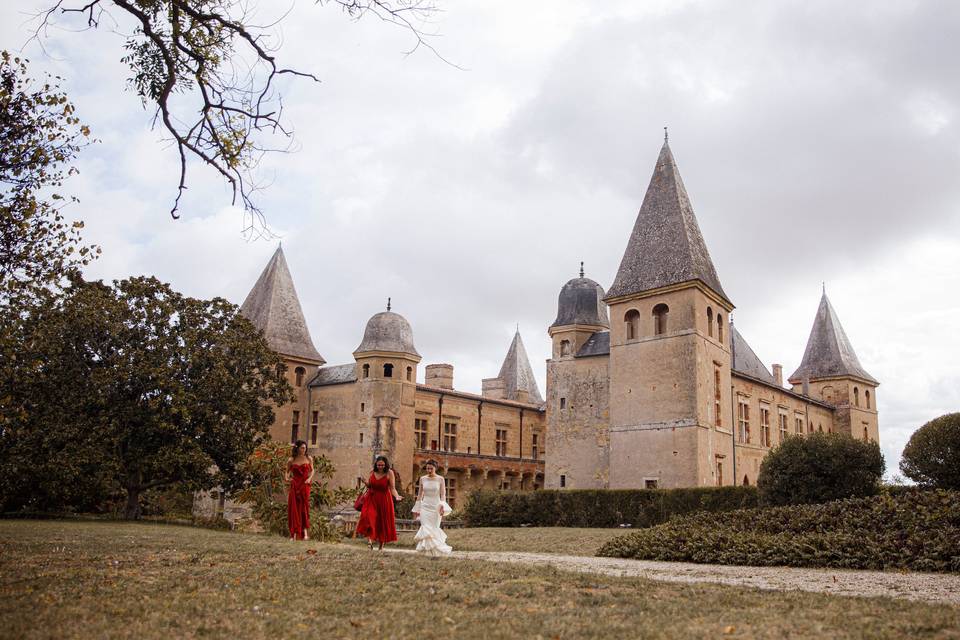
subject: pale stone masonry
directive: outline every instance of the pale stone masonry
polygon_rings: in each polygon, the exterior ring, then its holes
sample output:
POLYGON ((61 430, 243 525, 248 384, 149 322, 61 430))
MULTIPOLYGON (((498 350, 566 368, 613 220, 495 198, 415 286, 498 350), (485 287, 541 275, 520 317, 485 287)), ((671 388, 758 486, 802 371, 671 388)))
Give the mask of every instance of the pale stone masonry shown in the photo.
POLYGON ((484 379, 480 396, 454 389, 454 366, 438 363, 424 366, 424 383, 417 383, 421 362, 409 321, 389 308, 370 317, 351 362, 327 366, 312 342, 282 250, 278 249, 241 308, 288 364, 288 378, 298 394, 295 403, 278 408, 271 435, 280 441, 306 440, 312 452, 325 454, 337 466, 333 486, 352 486, 369 472, 374 455, 388 455, 408 490, 426 459, 438 460, 454 504, 474 488, 640 488, 755 484, 762 458, 786 437, 821 431, 849 433, 855 437, 878 441, 876 380, 865 371, 824 292, 801 365, 784 388, 780 364, 770 372, 729 319, 734 306, 721 285, 669 145, 664 143, 617 273, 609 292, 581 272, 561 288, 555 322, 548 328, 553 350, 546 366, 546 395, 542 398, 520 334, 515 333, 497 377, 484 379))

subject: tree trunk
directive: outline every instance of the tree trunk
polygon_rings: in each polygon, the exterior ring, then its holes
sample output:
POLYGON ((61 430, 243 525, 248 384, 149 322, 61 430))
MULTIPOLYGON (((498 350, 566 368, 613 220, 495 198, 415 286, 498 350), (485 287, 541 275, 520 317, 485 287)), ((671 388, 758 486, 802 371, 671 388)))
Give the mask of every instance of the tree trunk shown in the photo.
POLYGON ((127 496, 127 502, 125 507, 124 516, 125 519, 134 520, 140 519, 141 515, 141 509, 139 501, 140 490, 139 486, 126 486, 127 496))

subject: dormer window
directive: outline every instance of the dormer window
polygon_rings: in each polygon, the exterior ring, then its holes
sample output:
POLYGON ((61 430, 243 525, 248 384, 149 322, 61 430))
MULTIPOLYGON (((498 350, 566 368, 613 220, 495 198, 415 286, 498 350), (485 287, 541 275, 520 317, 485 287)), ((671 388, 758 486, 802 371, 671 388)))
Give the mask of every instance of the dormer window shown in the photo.
POLYGON ((669 306, 663 303, 660 303, 655 306, 652 313, 654 320, 654 335, 664 335, 667 331, 667 320, 669 312, 669 306))
POLYGON ((636 340, 639 336, 639 321, 640 315, 638 311, 634 309, 631 309, 625 314, 624 319, 626 331, 626 341, 636 340))
POLYGON ((383 364, 383 376, 386 378, 393 378, 393 371, 394 365, 389 363, 383 364))

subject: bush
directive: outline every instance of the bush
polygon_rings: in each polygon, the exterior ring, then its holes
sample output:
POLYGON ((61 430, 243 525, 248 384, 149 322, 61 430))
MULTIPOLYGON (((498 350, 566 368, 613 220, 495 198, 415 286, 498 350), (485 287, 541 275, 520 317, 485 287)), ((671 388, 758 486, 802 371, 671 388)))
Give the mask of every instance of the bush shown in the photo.
POLYGON ((616 490, 543 490, 528 492, 480 490, 470 494, 461 515, 468 526, 513 527, 524 525, 578 527, 615 527, 625 523, 637 527, 646 527, 662 523, 675 515, 703 511, 725 511, 757 505, 757 493, 754 487, 712 487, 708 488, 616 490))
POLYGON ((761 504, 766 506, 819 503, 854 497, 876 495, 885 465, 878 443, 853 439, 848 435, 825 433, 815 433, 804 437, 790 437, 768 454, 762 462, 757 482, 761 504))
POLYGON ((908 569, 921 571, 960 572, 960 493, 914 489, 823 504, 748 509, 725 513, 706 513, 677 518, 665 524, 619 537, 602 546, 597 555, 650 560, 764 566, 823 567, 859 569, 908 569))
POLYGON ((903 452, 900 468, 905 475, 920 484, 945 489, 960 490, 960 413, 953 413, 944 415, 925 424, 912 435, 903 452))

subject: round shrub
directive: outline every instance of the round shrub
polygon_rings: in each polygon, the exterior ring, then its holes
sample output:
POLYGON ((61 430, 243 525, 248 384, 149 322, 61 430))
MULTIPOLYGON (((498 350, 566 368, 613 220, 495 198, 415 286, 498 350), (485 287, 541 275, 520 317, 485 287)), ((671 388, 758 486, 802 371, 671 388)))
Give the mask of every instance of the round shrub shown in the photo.
POLYGON ((761 505, 781 505, 819 503, 847 498, 868 496, 876 493, 885 468, 883 457, 877 442, 857 440, 848 435, 825 433, 815 433, 807 436, 790 437, 768 454, 762 463, 757 483, 761 505))
POLYGON ((947 489, 960 490, 960 413, 950 413, 935 419, 925 424, 912 435, 903 452, 900 468, 905 475, 921 485, 947 489))

